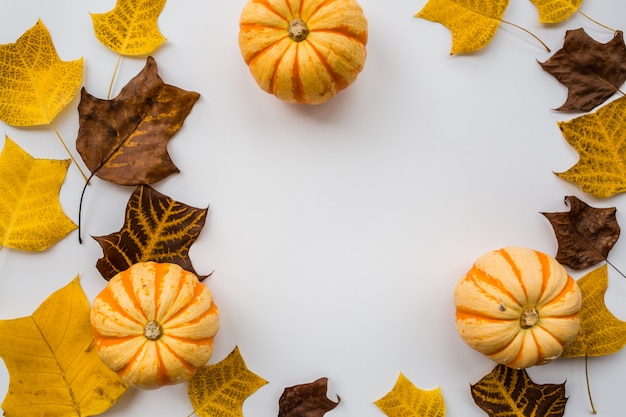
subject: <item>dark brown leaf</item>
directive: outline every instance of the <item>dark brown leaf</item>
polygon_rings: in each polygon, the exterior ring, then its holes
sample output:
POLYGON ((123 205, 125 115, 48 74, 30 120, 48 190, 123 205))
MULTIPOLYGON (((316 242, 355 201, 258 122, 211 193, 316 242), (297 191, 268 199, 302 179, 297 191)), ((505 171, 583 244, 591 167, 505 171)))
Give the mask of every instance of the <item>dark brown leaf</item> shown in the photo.
POLYGON ((615 93, 626 80, 626 47, 621 30, 616 32, 613 39, 605 44, 595 41, 583 29, 567 30, 564 40, 563 47, 544 63, 540 63, 543 69, 552 75, 568 88, 568 96, 566 102, 556 110, 565 111, 589 111, 605 101, 615 93))
POLYGON ((595 208, 588 205, 574 196, 566 196, 564 202, 570 206, 570 212, 542 213, 550 222, 554 230, 558 242, 557 261, 576 270, 584 269, 606 260, 610 251, 620 236, 620 228, 616 219, 616 208, 595 208))
POLYGON ((476 384, 471 386, 471 392, 475 403, 491 417, 508 417, 513 416, 536 417, 563 417, 567 400, 565 393, 565 383, 559 384, 546 384, 542 385, 536 384, 531 380, 525 370, 517 370, 498 364, 490 373, 485 376, 476 384))
POLYGON ((195 272, 188 255, 189 248, 197 238, 204 225, 208 209, 195 208, 176 201, 158 192, 148 185, 137 187, 129 199, 126 209, 124 225, 120 231, 106 236, 93 237, 103 249, 104 256, 98 260, 96 266, 104 278, 108 280, 121 271, 125 270, 135 263, 145 261, 168 262, 177 264, 186 270, 195 274, 201 280, 207 276, 200 276, 195 272))
POLYGON ((326 397, 328 378, 321 378, 311 383, 298 385, 286 388, 279 400, 279 417, 321 417, 327 412, 335 408, 340 403, 340 397, 336 403, 326 397))
POLYGON ((79 119, 80 125, 77 140, 77 149, 86 165, 96 176, 120 185, 130 185, 151 184, 179 171, 172 161, 167 150, 167 142, 181 127, 185 119, 199 97, 198 93, 186 91, 164 83, 157 73, 157 65, 152 57, 148 57, 146 65, 142 71, 125 86, 117 97, 111 100, 106 100, 95 98, 82 89, 79 107, 79 119))

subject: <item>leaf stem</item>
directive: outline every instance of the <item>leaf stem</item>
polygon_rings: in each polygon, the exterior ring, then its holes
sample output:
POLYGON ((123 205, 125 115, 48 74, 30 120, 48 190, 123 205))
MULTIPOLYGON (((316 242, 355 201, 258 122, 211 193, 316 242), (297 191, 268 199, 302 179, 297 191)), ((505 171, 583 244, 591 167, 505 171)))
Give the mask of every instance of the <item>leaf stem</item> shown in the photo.
POLYGON ((528 34, 534 38, 545 48, 547 52, 551 52, 550 48, 536 35, 528 30, 518 25, 508 21, 501 19, 500 20, 501 22, 507 24, 520 30, 528 34))
POLYGON ((597 414, 597 412, 594 406, 590 388, 590 384, 588 368, 588 357, 589 356, 585 355, 585 372, 586 380, 588 395, 592 412, 593 414, 597 414))
POLYGON ((107 95, 107 99, 110 99, 112 92, 113 86, 117 76, 122 57, 121 53, 118 57, 114 70, 112 78, 110 83, 109 88, 107 95))
POLYGON ((87 177, 83 170, 80 167, 80 166, 70 151, 64 140, 55 126, 52 121, 50 121, 50 125, 63 146, 74 164, 75 164, 80 173, 85 181, 87 182, 87 177))
POLYGON ((94 172, 87 178, 82 190, 79 203, 78 220, 78 238, 79 244, 82 244, 82 236, 81 238, 82 231, 81 227, 82 223, 82 211, 83 201, 87 186, 89 185, 91 180, 95 174, 95 172, 94 172))
POLYGON ((618 273, 623 277, 626 278, 626 275, 614 265, 607 259, 606 260, 607 264, 613 268, 618 273))
POLYGON ((617 30, 605 25, 590 17, 584 13, 582 11, 578 10, 578 13, 590 21, 608 30, 613 32, 617 32, 617 30))

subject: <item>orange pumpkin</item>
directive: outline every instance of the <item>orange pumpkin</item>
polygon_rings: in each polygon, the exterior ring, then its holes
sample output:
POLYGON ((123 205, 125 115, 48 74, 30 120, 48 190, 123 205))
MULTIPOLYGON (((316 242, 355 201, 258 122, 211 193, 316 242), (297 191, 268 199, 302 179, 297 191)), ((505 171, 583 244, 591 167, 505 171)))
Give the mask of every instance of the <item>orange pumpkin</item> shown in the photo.
POLYGON ((180 383, 191 378, 198 367, 203 366, 209 359, 213 350, 214 337, 219 327, 219 311, 213 300, 211 292, 191 273, 174 264, 167 263, 141 262, 114 276, 100 294, 94 299, 91 311, 91 323, 95 338, 95 346, 102 361, 128 384, 142 389, 153 389, 164 385, 180 383))
POLYGON ((365 63, 368 34, 367 21, 359 4, 354 0, 249 0, 243 9, 240 19, 239 43, 242 55, 256 81, 262 89, 288 102, 315 104, 324 103, 356 80, 365 63))
POLYGON ((579 313, 582 301, 581 293, 576 283, 555 259, 543 253, 527 248, 510 247, 487 253, 476 260, 472 268, 457 284, 454 295, 457 329, 463 340, 470 346, 498 363, 519 369, 547 363, 559 357, 565 346, 572 342, 579 330, 580 324, 579 313))

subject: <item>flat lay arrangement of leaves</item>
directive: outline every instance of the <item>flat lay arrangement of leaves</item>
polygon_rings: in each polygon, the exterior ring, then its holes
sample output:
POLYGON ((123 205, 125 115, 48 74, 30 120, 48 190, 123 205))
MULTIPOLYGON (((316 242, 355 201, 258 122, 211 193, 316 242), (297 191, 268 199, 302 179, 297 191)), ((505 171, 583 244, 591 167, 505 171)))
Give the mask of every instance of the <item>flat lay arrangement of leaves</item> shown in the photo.
MULTIPOLYGON (((83 198, 98 199, 97 184, 90 183, 94 176, 129 191, 125 213, 111 213, 123 221, 121 230, 93 238, 102 248, 102 258, 93 261, 105 282, 137 263, 150 261, 176 264, 210 287, 211 271, 195 271, 189 252, 203 231, 210 207, 194 207, 159 192, 154 184, 180 171, 167 149, 201 95, 166 83, 158 73, 158 49, 166 40, 156 24, 166 0, 119 0, 111 12, 91 15, 94 33, 100 44, 118 54, 116 73, 122 59, 146 59, 145 67, 113 97, 96 98, 83 87, 83 58, 61 62, 45 24, 40 20, 12 44, 0 45, 0 120, 19 128, 48 126, 68 153, 67 160, 36 159, 19 147, 19 138, 6 137, 0 157, 0 247, 32 252, 45 251, 78 228, 78 241, 94 219, 82 212, 83 198), (74 164, 85 180, 77 223, 64 214, 58 197, 68 169, 74 164), (75 149, 89 172, 84 174, 74 156, 74 149, 55 127, 54 119, 80 93, 75 149)), ((1 406, 6 416, 88 416, 106 413, 130 387, 102 362, 95 351, 88 302, 77 277, 49 296, 31 316, 0 321, 0 354, 10 374, 10 387, 1 406)), ((567 99, 556 111, 584 113, 557 124, 564 138, 580 157, 576 165, 554 175, 598 199, 607 199, 626 191, 626 98, 620 89, 626 80, 626 47, 621 30, 614 30, 613 40, 600 44, 582 28, 565 32, 562 48, 537 66, 567 88, 567 99)), ((553 228, 558 247, 555 260, 574 271, 588 270, 576 281, 582 294, 581 327, 573 343, 565 348, 562 358, 584 357, 586 368, 593 366, 589 358, 614 354, 626 346, 626 324, 611 313, 604 301, 610 270, 623 275, 611 262, 610 252, 621 235, 615 207, 595 208, 573 195, 563 199, 570 211, 541 213, 553 228)), ((490 416, 555 417, 567 414, 566 381, 546 384, 534 383, 525 370, 499 365, 467 389, 477 406, 490 416)), ((269 382, 249 369, 237 346, 220 362, 200 367, 187 384, 191 415, 242 417, 244 401, 269 382)), ((490 1, 430 0, 415 17, 442 24, 452 32, 452 54, 472 54, 488 45, 503 22, 524 29, 503 19, 509 0, 490 1)), ((401 373, 391 391, 372 403, 389 417, 446 416, 445 399, 440 388, 423 390, 401 373)), ((328 395, 328 378, 323 377, 286 388, 277 401, 280 417, 320 417, 342 405, 341 395, 328 395)), ((561 23, 580 11, 582 0, 531 0, 538 10, 540 23, 561 23)), ((590 409, 596 410, 589 387, 590 409)), ((594 383, 587 375, 587 387, 594 383)), ((585 16, 592 25, 600 24, 585 16)))

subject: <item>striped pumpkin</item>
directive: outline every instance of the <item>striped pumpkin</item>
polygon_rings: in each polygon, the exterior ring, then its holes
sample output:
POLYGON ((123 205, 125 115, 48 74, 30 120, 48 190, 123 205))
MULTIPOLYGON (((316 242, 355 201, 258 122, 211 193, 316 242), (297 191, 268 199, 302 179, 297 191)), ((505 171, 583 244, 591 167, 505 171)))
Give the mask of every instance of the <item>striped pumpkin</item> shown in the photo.
POLYGON ((219 311, 213 300, 211 292, 191 273, 174 264, 167 263, 141 262, 114 276, 100 294, 94 299, 91 311, 91 323, 95 339, 95 344, 99 357, 128 384, 143 389, 153 389, 164 385, 180 383, 191 378, 197 369, 208 361, 212 353, 214 337, 219 327, 219 311))
POLYGON ((457 330, 467 344, 498 363, 518 369, 547 363, 559 357, 566 346, 573 341, 580 327, 579 311, 581 307, 582 297, 577 285, 562 266, 552 257, 532 249, 509 247, 488 253, 477 259, 471 269, 457 284, 454 295, 457 330))
POLYGON ((361 8, 355 0, 249 0, 243 9, 240 18, 239 44, 243 58, 259 86, 264 90, 288 102, 315 104, 324 103, 356 80, 365 63, 368 34, 368 24, 361 8))

